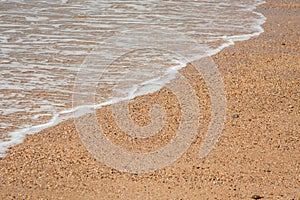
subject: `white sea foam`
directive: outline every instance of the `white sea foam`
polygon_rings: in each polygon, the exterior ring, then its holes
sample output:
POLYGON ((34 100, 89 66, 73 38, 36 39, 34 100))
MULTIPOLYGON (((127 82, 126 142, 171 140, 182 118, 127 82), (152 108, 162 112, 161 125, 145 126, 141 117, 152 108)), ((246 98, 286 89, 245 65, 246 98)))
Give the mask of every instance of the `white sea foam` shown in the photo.
MULTIPOLYGON (((78 116, 93 111, 94 108, 115 103, 141 95, 156 91, 172 80, 179 69, 185 66, 186 62, 215 54, 236 41, 246 40, 263 32, 261 25, 265 22, 265 17, 254 10, 258 5, 262 4, 263 0, 224 0, 202 1, 164 1, 160 0, 122 1, 92 0, 83 1, 77 0, 26 1, 20 0, 0 0, 0 64, 1 130, 11 138, 0 140, 0 154, 4 155, 7 148, 12 145, 21 142, 26 134, 36 133, 43 129, 54 125, 73 116, 78 116), (96 97, 97 101, 92 105, 71 108, 74 80, 81 64, 87 56, 92 57, 99 57, 106 59, 115 58, 115 62, 104 68, 94 67, 89 68, 91 73, 98 73, 103 75, 97 83, 92 82, 86 77, 86 85, 93 84, 98 84, 96 97), (131 53, 136 38, 127 37, 134 31, 140 40, 149 41, 149 45, 164 39, 161 35, 173 34, 162 43, 161 48, 154 51, 137 49, 131 53), (180 51, 181 55, 172 55, 165 46, 166 42, 182 42, 186 48, 180 51), (120 35, 125 37, 112 43, 110 39, 120 35), (102 91, 110 91, 114 89, 113 96, 109 96, 102 91), (129 67, 129 55, 136 65, 129 67), (185 37, 175 38, 177 33, 185 37), (156 31, 153 35, 148 36, 151 31, 156 31), (119 54, 118 49, 122 49, 123 54, 119 54), (188 42, 193 39, 193 43, 188 42)), ((88 93, 93 91, 82 91, 88 93)))

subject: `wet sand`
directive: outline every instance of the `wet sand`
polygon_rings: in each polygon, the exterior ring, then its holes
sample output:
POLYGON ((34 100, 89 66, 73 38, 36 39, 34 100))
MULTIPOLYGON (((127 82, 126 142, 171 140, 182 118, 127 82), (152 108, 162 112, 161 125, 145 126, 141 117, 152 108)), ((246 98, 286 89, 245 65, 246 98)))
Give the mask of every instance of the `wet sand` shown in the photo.
MULTIPOLYGON (((203 159, 199 159, 199 148, 207 130, 210 114, 209 94, 204 82, 191 65, 180 71, 188 80, 197 95, 203 118, 199 124, 200 132, 186 153, 173 164, 152 173, 134 174, 122 173, 108 167, 97 161, 89 154, 79 138, 72 119, 47 129, 38 134, 27 136, 24 142, 9 149, 8 156, 0 160, 0 199, 7 199, 260 199, 300 199, 300 101, 300 51, 299 30, 300 4, 295 1, 268 1, 257 9, 267 17, 267 22, 263 25, 264 33, 247 41, 239 42, 212 57, 221 72, 227 95, 227 105, 226 120, 222 134, 217 144, 211 153, 203 159)), ((147 151, 162 147, 174 136, 174 131, 178 126, 179 107, 175 97, 166 88, 156 93, 138 98, 130 104, 133 119, 141 126, 149 122, 148 108, 144 101, 157 102, 167 108, 166 127, 154 138, 147 140, 129 138, 116 126, 108 106, 97 111, 97 117, 106 124, 107 135, 117 146, 134 151, 147 151)))

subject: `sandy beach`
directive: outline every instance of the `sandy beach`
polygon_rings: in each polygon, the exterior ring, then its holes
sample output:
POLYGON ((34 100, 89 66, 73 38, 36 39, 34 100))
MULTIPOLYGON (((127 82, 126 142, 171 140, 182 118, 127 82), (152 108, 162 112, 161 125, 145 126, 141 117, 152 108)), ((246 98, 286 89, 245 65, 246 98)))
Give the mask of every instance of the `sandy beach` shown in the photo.
MULTIPOLYGON (((209 93, 204 81, 191 64, 179 72, 187 79, 196 93, 198 102, 201 107, 201 122, 199 122, 199 133, 187 151, 175 163, 151 173, 124 173, 111 168, 97 161, 86 149, 79 137, 72 119, 33 135, 28 135, 23 143, 10 148, 7 157, 0 159, 0 199, 177 199, 271 199, 300 200, 300 62, 300 1, 269 0, 256 10, 268 18, 263 26, 265 33, 246 41, 238 42, 212 57, 221 72, 227 98, 226 123, 217 144, 207 157, 199 159, 199 147, 205 136, 210 118, 210 108, 209 93)), ((148 139, 131 138, 122 132, 115 123, 109 105, 96 111, 97 117, 104 126, 104 131, 109 139, 123 148, 135 152, 149 151, 162 147, 169 142, 175 134, 173 130, 178 128, 178 122, 180 111, 176 98, 168 89, 164 88, 158 92, 133 99, 129 107, 132 112, 131 118, 141 127, 149 122, 149 104, 158 103, 166 109, 166 125, 156 136, 148 139)))

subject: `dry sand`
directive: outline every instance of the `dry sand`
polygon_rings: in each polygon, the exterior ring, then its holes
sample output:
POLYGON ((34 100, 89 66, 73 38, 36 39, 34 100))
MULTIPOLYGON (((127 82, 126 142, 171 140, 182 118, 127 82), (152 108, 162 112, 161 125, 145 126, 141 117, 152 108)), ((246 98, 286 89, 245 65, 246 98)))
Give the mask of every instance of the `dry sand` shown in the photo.
MULTIPOLYGON (((0 160, 0 199, 260 199, 300 199, 300 74, 300 4, 296 1, 269 1, 257 9, 268 18, 264 26, 265 32, 259 36, 243 42, 238 42, 213 57, 222 74, 227 94, 227 118, 223 132, 217 144, 211 153, 203 159, 198 158, 198 150, 205 133, 210 116, 210 106, 207 90, 200 76, 195 75, 191 65, 180 72, 188 78, 198 96, 199 104, 203 107, 201 111, 204 119, 200 124, 201 132, 186 153, 172 165, 151 173, 141 174, 122 173, 112 169, 96 161, 87 151, 81 142, 74 126, 73 120, 69 120, 51 128, 45 130, 38 134, 27 136, 24 142, 9 149, 8 156, 0 160)), ((116 134, 107 136, 115 143, 134 151, 145 151, 165 145, 173 136, 172 128, 178 127, 178 116, 180 112, 176 99, 164 89, 159 92, 143 97, 131 104, 133 119, 140 119, 136 122, 141 125, 149 123, 147 112, 149 108, 143 104, 143 100, 158 101, 168 109, 167 125, 157 139, 141 140, 130 139, 115 126, 111 116, 109 107, 104 108, 98 112, 98 117, 108 124, 107 128, 111 128, 116 134), (136 146, 130 148, 131 143, 136 146)))

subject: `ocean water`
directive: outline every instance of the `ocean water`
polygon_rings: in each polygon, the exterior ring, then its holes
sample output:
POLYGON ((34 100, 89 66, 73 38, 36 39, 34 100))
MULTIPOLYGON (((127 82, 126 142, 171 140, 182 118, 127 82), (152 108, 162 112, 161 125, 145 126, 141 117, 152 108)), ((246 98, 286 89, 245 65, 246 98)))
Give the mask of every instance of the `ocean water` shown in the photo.
POLYGON ((262 14, 255 12, 255 8, 265 2, 261 0, 213 0, 209 1, 195 0, 138 0, 134 1, 84 0, 0 0, 0 149, 0 156, 5 156, 5 152, 9 146, 22 142, 25 135, 35 133, 45 128, 56 124, 73 116, 76 107, 72 106, 72 96, 75 92, 74 87, 83 65, 89 67, 90 73, 99 73, 99 81, 90 83, 87 76, 83 84, 94 85, 97 91, 94 105, 86 105, 91 108, 109 104, 158 90, 171 80, 180 68, 184 67, 186 63, 202 57, 212 55, 237 41, 246 40, 263 32, 261 25, 265 22, 265 18, 262 14))

